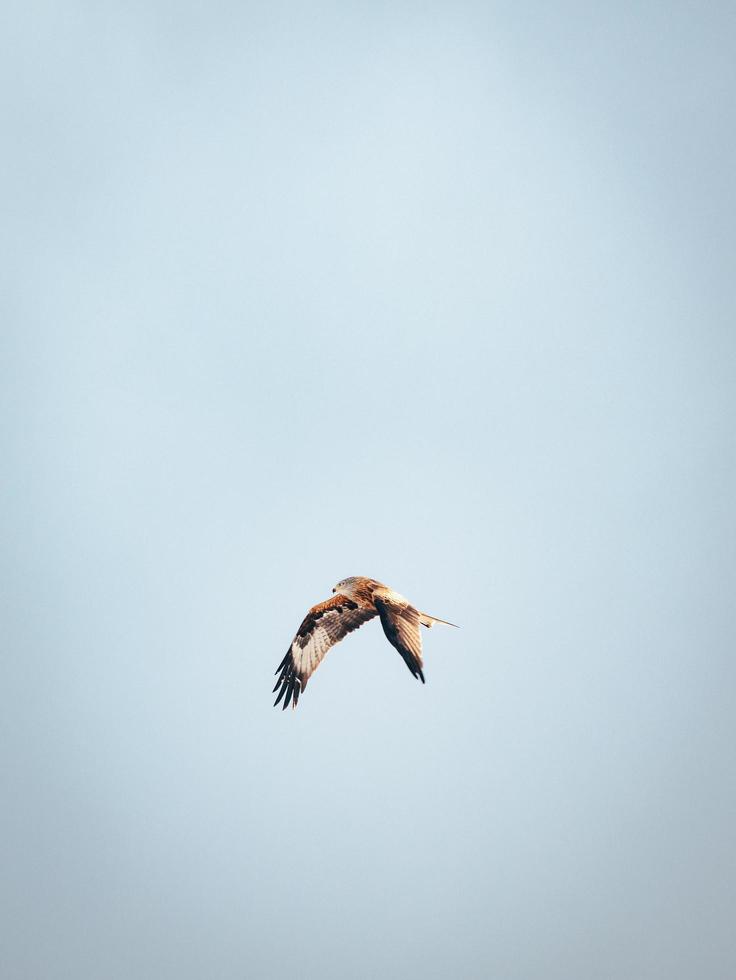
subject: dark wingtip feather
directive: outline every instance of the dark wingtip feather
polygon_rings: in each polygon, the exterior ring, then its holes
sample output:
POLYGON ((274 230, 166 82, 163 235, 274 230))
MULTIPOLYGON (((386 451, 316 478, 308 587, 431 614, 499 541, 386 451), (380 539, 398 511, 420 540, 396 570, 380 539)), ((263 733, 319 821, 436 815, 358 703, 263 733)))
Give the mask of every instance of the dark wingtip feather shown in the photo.
POLYGON ((298 694, 295 698, 295 692, 298 679, 293 668, 289 672, 288 678, 286 680, 286 697, 283 706, 283 710, 286 710, 294 697, 294 708, 296 705, 296 701, 298 694))
POLYGON ((294 709, 298 702, 301 693, 306 685, 296 672, 294 663, 289 653, 282 663, 277 681, 272 693, 280 690, 273 706, 277 707, 283 698, 282 710, 286 709, 290 703, 294 709))

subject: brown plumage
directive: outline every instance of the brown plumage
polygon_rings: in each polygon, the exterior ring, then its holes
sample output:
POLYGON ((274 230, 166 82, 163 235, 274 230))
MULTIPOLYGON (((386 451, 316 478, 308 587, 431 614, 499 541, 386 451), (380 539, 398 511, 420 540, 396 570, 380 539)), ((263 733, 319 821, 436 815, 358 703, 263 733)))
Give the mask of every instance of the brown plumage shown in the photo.
POLYGON ((414 677, 424 681, 420 624, 430 629, 435 623, 452 624, 419 611, 402 596, 376 580, 363 577, 350 577, 339 582, 333 589, 335 596, 312 607, 307 614, 276 672, 279 676, 273 691, 279 691, 275 706, 283 699, 284 710, 291 702, 294 708, 310 677, 331 647, 372 618, 379 616, 387 639, 398 650, 414 677))

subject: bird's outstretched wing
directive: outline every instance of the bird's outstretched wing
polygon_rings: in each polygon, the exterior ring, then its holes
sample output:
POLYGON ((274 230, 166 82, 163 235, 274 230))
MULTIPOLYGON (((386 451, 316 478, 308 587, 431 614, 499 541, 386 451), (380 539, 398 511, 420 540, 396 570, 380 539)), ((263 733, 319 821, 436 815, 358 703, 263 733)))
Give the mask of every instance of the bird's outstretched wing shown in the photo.
POLYGON ((418 610, 409 604, 395 601, 389 597, 376 592, 373 597, 387 639, 399 652, 413 675, 424 683, 421 636, 419 631, 420 617, 418 610))
POLYGON ((280 689, 274 707, 284 698, 283 709, 287 707, 292 699, 294 708, 310 677, 331 647, 377 614, 373 606, 362 605, 339 594, 311 608, 304 619, 285 656, 276 671, 279 676, 273 692, 280 689))

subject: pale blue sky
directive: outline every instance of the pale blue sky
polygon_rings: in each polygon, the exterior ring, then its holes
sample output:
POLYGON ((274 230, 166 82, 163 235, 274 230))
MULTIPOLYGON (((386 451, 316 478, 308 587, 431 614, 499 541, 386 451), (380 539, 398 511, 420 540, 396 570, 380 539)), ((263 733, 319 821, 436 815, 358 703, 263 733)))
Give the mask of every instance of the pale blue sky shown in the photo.
POLYGON ((2 74, 4 517, 3 840, 1 974, 31 980, 460 977, 506 980, 725 980, 735 975, 734 590, 734 224, 736 21, 733 4, 282 4, 12 4, 4 16, 2 74), (374 575, 463 629, 425 633, 426 687, 416 683, 373 622, 332 652, 293 713, 272 710, 272 675, 305 611, 348 574, 374 575))

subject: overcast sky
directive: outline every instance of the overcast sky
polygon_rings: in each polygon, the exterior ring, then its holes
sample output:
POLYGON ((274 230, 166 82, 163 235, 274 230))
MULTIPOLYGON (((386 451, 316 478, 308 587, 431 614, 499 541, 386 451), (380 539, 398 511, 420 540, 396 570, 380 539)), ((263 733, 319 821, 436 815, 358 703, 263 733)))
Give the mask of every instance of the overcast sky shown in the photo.
POLYGON ((736 16, 733 4, 639 3, 29 3, 9 5, 2 26, 2 196, 3 612, 1 975, 16 980, 201 980, 490 977, 500 980, 730 980, 736 973, 736 779, 734 342, 736 16), (415 682, 374 621, 330 653, 293 713, 272 710, 272 676, 306 610, 352 573, 383 579, 428 611, 463 626, 424 633, 426 686, 415 682))

